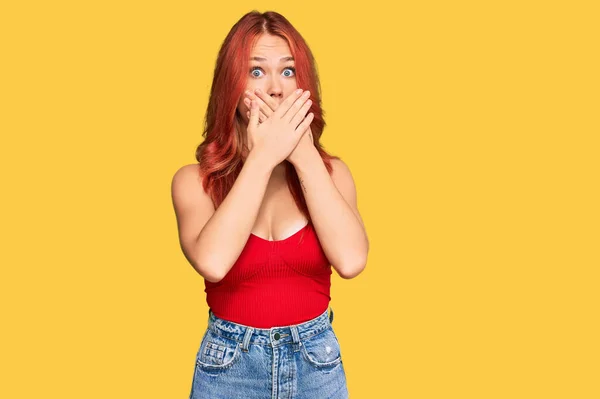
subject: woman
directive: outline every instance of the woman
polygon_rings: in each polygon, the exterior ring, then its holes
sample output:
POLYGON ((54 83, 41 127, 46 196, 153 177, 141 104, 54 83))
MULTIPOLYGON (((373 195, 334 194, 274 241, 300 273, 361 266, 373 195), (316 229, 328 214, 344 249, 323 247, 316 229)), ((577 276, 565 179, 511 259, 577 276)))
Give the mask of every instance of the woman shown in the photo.
POLYGON ((325 124, 320 106, 319 83, 311 51, 295 28, 279 13, 253 11, 243 16, 231 29, 219 52, 207 111, 203 142, 196 151, 197 164, 182 166, 173 176, 172 193, 182 251, 195 270, 203 276, 209 309, 208 325, 198 349, 190 398, 347 398, 348 394, 338 339, 332 328, 333 312, 329 312, 331 267, 343 278, 353 278, 365 268, 369 244, 362 219, 357 209, 356 191, 351 173, 340 159, 325 152, 319 142, 325 124))

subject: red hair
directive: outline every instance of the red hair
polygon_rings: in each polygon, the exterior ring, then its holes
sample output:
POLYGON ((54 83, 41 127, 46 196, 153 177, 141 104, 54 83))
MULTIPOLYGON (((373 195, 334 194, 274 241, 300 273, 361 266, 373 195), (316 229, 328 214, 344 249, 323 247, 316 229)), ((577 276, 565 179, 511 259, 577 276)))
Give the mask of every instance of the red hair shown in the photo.
MULTIPOLYGON (((278 13, 271 11, 263 13, 252 11, 243 16, 232 28, 225 39, 218 53, 202 137, 206 138, 196 149, 196 156, 203 178, 203 188, 212 198, 215 208, 220 205, 232 187, 243 166, 243 140, 239 126, 244 122, 236 107, 246 87, 249 71, 249 60, 252 48, 262 34, 269 34, 281 37, 287 42, 295 61, 297 87, 310 91, 312 102, 309 112, 313 112, 314 116, 311 126, 315 145, 329 173, 332 173, 331 160, 339 157, 328 154, 319 141, 325 126, 321 105, 320 86, 315 60, 307 44, 300 34, 285 17, 278 13)), ((286 179, 291 192, 297 206, 311 223, 311 219, 298 176, 292 164, 286 160, 286 179)))

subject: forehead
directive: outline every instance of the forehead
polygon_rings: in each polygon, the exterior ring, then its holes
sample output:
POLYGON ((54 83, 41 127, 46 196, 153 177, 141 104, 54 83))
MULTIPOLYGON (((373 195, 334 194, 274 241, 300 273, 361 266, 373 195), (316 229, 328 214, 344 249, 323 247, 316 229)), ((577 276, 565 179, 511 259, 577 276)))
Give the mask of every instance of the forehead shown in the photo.
POLYGON ((283 56, 291 56, 291 52, 286 40, 278 36, 267 34, 262 34, 258 39, 251 51, 251 56, 261 56, 265 58, 276 58, 278 59, 283 56))

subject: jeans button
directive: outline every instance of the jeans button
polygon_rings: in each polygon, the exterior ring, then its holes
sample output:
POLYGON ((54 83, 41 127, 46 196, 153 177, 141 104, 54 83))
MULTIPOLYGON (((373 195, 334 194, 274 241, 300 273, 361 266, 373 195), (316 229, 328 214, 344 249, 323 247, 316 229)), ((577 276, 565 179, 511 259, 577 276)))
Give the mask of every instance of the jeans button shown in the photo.
POLYGON ((274 336, 275 340, 279 340, 280 336, 280 335, 279 333, 275 333, 274 336))

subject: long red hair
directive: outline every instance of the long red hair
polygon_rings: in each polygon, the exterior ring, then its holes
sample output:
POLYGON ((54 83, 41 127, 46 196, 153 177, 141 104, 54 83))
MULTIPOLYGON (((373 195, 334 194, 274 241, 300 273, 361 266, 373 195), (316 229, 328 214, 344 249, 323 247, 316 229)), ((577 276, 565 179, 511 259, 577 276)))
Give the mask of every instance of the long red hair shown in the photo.
MULTIPOLYGON (((329 173, 332 173, 331 159, 339 159, 339 157, 328 154, 319 141, 325 126, 321 105, 320 86, 315 60, 309 47, 300 34, 285 17, 278 13, 271 11, 263 13, 252 11, 243 16, 232 28, 225 39, 218 53, 203 132, 204 141, 196 148, 196 158, 200 165, 204 189, 212 198, 215 208, 220 205, 232 187, 243 166, 243 139, 239 126, 244 122, 236 107, 245 89, 249 73, 249 60, 252 48, 260 36, 266 33, 278 36, 287 41, 295 61, 296 81, 298 87, 311 92, 312 105, 309 111, 315 113, 311 126, 315 145, 329 173)), ((311 219, 298 176, 292 164, 286 161, 286 179, 291 193, 299 209, 311 223, 311 219)))

